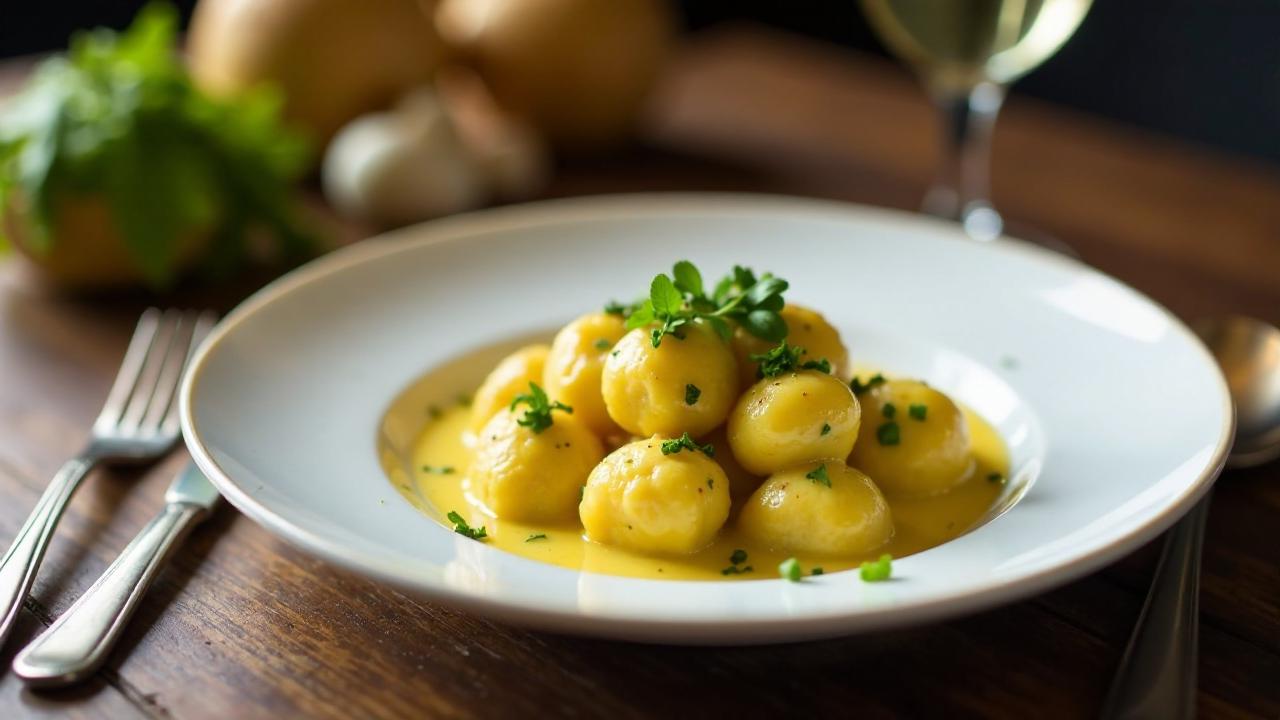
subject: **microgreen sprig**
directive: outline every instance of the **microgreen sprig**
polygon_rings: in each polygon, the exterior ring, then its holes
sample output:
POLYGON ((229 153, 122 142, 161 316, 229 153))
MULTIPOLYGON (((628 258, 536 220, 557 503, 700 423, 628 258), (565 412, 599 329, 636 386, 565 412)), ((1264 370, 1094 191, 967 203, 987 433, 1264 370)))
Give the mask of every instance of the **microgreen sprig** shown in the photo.
POLYGON ((687 431, 680 438, 663 441, 661 447, 661 451, 663 455, 669 455, 678 453, 682 450, 697 451, 701 452, 710 458, 714 458, 715 450, 712 444, 701 445, 691 438, 687 431))
POLYGON ((789 287, 786 281, 767 274, 758 280, 749 269, 735 266, 734 271, 719 282, 711 295, 707 295, 701 272, 690 261, 682 260, 674 265, 671 276, 660 274, 653 278, 648 299, 628 308, 612 302, 605 310, 626 317, 628 330, 656 324, 651 333, 651 343, 657 348, 667 334, 683 340, 686 327, 697 319, 705 322, 725 340, 730 339, 733 333, 728 321, 736 322, 751 334, 775 343, 787 336, 787 325, 779 313, 785 304, 781 294, 789 287))
POLYGON ((830 362, 824 358, 816 361, 808 361, 801 363, 800 358, 807 351, 801 346, 789 345, 784 338, 778 345, 761 354, 749 354, 749 360, 758 363, 757 378, 773 377, 799 369, 811 369, 830 374, 830 362))
POLYGON ((553 422, 551 415, 552 411, 558 410, 572 414, 573 408, 558 401, 550 402, 546 392, 538 385, 531 381, 529 385, 530 393, 517 395, 510 404, 510 409, 514 412, 518 405, 525 404, 529 406, 522 417, 516 421, 521 426, 528 427, 533 433, 538 434, 551 426, 553 422))
POLYGON ((475 528, 471 527, 463 517, 456 511, 450 511, 446 517, 452 523, 454 532, 474 540, 481 540, 487 537, 486 527, 482 526, 475 528))

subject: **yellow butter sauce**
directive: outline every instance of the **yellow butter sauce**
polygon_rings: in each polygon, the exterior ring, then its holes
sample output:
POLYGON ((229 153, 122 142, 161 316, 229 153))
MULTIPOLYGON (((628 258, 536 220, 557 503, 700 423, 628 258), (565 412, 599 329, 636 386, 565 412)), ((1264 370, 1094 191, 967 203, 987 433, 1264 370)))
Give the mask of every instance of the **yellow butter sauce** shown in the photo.
MULTIPOLYGON (((383 459, 397 489, 424 514, 449 527, 445 514, 457 510, 473 527, 486 527, 486 544, 521 556, 570 568, 607 574, 656 579, 709 580, 776 579, 778 566, 787 556, 756 545, 736 529, 732 516, 713 545, 693 555, 673 557, 643 555, 587 541, 577 521, 560 525, 531 524, 499 519, 486 514, 468 495, 466 478, 471 452, 463 441, 468 421, 468 409, 459 405, 442 411, 426 425, 412 452, 412 477, 405 478, 394 457, 383 459), (753 572, 726 575, 722 573, 735 549, 746 550, 753 572)), ((970 432, 976 468, 971 477, 944 495, 920 499, 888 499, 896 531, 890 542, 868 557, 798 556, 806 573, 819 566, 826 573, 855 568, 863 561, 887 552, 898 558, 931 548, 958 537, 982 522, 999 499, 1004 485, 990 480, 990 476, 1008 477, 1009 460, 1006 448, 995 429, 974 412, 964 409, 970 432)))

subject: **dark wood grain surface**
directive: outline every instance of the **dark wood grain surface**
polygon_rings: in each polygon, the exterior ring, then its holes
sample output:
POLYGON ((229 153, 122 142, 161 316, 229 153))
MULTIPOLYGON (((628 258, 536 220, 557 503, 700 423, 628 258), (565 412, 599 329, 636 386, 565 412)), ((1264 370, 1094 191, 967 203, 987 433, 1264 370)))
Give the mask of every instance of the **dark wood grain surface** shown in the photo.
MULTIPOLYGON (((839 640, 778 647, 733 649, 650 647, 532 633, 424 602, 332 568, 283 544, 226 507, 196 532, 150 594, 106 667, 84 688, 32 693, 6 670, 15 649, 70 605, 160 505, 163 487, 186 459, 180 454, 145 472, 100 472, 78 493, 54 541, 20 625, 0 658, 0 717, 465 717, 832 716, 1087 717, 1095 714, 1142 603, 1158 547, 1150 545, 1102 572, 1031 600, 952 622, 839 640)), ((828 197, 905 208, 914 207, 930 177, 938 128, 910 77, 884 62, 764 32, 740 28, 697 38, 672 66, 653 103, 640 146, 608 159, 566 163, 551 195, 668 189, 746 190, 828 197)), ((1015 91, 996 132, 995 201, 1016 222, 1056 236, 1078 249, 1086 261, 1148 293, 1183 318, 1238 311, 1280 323, 1280 171, 1019 98, 1015 91)), ((104 396, 144 298, 65 299, 40 286, 19 262, 0 263, 0 544, 8 544, 58 464, 78 448, 104 396)), ((1225 474, 1214 496, 1204 564, 1199 709, 1204 717, 1280 717, 1280 466, 1225 474)), ((0 69, 0 89, 21 80, 24 65, 0 69)), ((222 290, 210 301, 227 308, 239 293, 222 290)))

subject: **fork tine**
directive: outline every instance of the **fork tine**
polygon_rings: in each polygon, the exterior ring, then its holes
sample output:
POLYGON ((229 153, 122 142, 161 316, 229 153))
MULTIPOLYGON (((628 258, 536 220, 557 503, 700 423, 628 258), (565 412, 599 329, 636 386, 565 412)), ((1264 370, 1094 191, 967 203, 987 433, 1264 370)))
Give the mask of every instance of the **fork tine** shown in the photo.
POLYGON ((197 317, 191 334, 189 343, 180 370, 180 375, 174 383, 174 396, 169 403, 168 408, 160 425, 161 432, 165 434, 176 434, 179 430, 178 402, 176 395, 176 391, 187 371, 190 360, 203 341, 216 324, 218 318, 212 311, 203 311, 197 317))
POLYGON ((141 421, 156 389, 158 380, 166 357, 172 350, 174 338, 181 315, 177 310, 169 309, 163 313, 157 335, 146 356, 136 384, 133 389, 117 427, 119 431, 127 435, 137 435, 141 421))
POLYGON ((114 427, 119 422, 127 401, 137 383, 146 357, 155 338, 158 328, 161 314, 159 310, 153 307, 144 311, 138 322, 115 380, 103 408, 95 422, 95 429, 114 427))
POLYGON ((140 422, 139 434, 145 436, 155 434, 160 428, 161 422, 173 396, 185 362, 197 313, 186 311, 177 320, 162 367, 157 378, 154 393, 140 422))

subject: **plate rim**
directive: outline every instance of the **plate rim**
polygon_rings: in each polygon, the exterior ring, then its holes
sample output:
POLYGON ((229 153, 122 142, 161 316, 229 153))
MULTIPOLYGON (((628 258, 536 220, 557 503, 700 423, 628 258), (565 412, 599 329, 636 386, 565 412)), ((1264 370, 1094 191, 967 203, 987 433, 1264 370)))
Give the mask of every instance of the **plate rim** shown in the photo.
POLYGON ((1225 379, 1211 353, 1185 323, 1162 304, 1119 279, 1079 261, 1007 236, 982 243, 1105 278, 1155 308, 1214 372, 1224 420, 1212 455, 1194 481, 1160 513, 1106 544, 1072 560, 993 583, 978 590, 885 606, 767 620, 743 618, 715 621, 560 611, 531 603, 519 604, 437 584, 415 582, 380 558, 348 548, 279 516, 244 490, 216 461, 197 428, 192 401, 207 358, 235 327, 278 298, 353 265, 455 239, 457 235, 555 223, 686 213, 736 215, 795 213, 840 218, 868 218, 899 225, 930 225, 960 237, 959 228, 946 221, 905 211, 842 201, 765 193, 682 192, 644 192, 551 199, 473 211, 384 232, 335 250, 292 270, 255 291, 224 316, 190 359, 180 387, 179 411, 184 441, 194 461, 231 505, 273 535, 306 552, 342 568, 406 590, 418 596, 528 627, 574 634, 647 642, 677 642, 681 644, 755 644, 842 636, 866 630, 932 622, 1002 605, 1066 584, 1130 552, 1170 527, 1207 493, 1223 469, 1234 438, 1236 417, 1225 379), (729 629, 750 626, 753 632, 735 637, 729 629))

